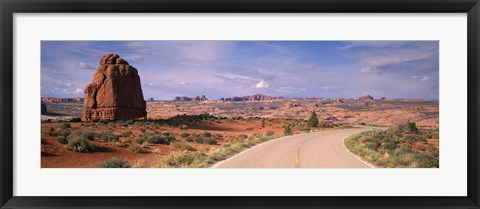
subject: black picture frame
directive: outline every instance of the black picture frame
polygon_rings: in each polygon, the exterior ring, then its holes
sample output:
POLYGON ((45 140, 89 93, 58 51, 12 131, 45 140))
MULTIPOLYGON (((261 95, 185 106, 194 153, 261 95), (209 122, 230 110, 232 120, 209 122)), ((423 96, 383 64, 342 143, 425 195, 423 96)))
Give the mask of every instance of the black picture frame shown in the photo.
POLYGON ((171 0, 71 0, 0 0, 1 18, 1 50, 0 61, 1 65, 0 114, 1 120, 0 133, 1 137, 0 150, 1 159, 0 170, 0 202, 1 208, 185 208, 463 208, 468 209, 479 208, 479 153, 480 149, 478 141, 479 133, 478 123, 479 115, 479 63, 480 57, 479 48, 479 19, 480 7, 479 0, 326 0, 171 0), (13 102, 13 13, 158 13, 198 13, 202 12, 221 13, 380 13, 468 13, 468 143, 468 195, 464 197, 364 197, 360 196, 350 197, 193 197, 31 197, 13 196, 13 124, 13 110, 15 106, 13 102))

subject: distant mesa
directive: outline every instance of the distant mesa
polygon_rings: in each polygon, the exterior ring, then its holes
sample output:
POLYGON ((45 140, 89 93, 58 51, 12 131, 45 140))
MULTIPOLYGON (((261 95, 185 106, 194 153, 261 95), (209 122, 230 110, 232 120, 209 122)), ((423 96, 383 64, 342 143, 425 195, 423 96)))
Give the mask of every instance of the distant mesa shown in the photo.
POLYGON ((374 98, 372 96, 368 95, 364 96, 359 97, 359 100, 362 101, 367 101, 374 100, 374 98))
POLYGON ((116 54, 105 54, 100 61, 100 65, 94 74, 92 83, 88 84, 85 88, 84 110, 82 119, 88 121, 99 119, 116 120, 120 119, 125 120, 147 117, 146 107, 146 103, 144 99, 139 75, 137 69, 131 66, 128 62, 121 58, 116 54))
POLYGON ((45 96, 41 98, 41 101, 46 104, 59 103, 69 103, 80 102, 84 102, 84 98, 79 98, 81 97, 75 98, 61 98, 46 96, 45 96))
POLYGON ((224 101, 259 101, 272 100, 282 98, 284 97, 274 97, 266 95, 260 94, 254 94, 256 95, 246 96, 237 97, 227 98, 222 98, 219 100, 224 101))
POLYGON ((173 101, 204 101, 208 100, 205 95, 201 95, 203 96, 188 97, 184 96, 178 96, 174 97, 173 101))

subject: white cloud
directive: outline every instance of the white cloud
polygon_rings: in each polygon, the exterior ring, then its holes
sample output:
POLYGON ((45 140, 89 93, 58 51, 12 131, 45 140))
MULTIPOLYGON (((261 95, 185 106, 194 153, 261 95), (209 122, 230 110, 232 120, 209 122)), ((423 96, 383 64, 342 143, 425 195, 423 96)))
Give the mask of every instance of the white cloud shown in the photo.
POLYGON ((80 62, 75 65, 75 66, 80 69, 94 69, 94 67, 85 62, 80 62))
POLYGON ((76 88, 74 92, 76 94, 82 94, 83 92, 84 91, 80 88, 76 88))
POLYGON ((189 83, 185 81, 181 81, 176 84, 181 85, 185 85, 189 84, 189 83))
POLYGON ((424 77, 419 80, 422 81, 429 81, 430 79, 430 77, 428 76, 424 76, 424 77))
POLYGON ((254 86, 257 88, 269 88, 270 84, 267 82, 263 80, 262 80, 254 86))

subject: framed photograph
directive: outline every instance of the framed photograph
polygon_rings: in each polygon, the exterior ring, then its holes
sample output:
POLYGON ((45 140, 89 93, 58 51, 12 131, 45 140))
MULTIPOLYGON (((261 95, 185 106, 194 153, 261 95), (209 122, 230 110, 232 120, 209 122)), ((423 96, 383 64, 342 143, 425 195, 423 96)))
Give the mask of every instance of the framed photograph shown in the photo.
POLYGON ((1 127, 0 208, 311 208, 479 208, 478 84, 479 80, 479 0, 387 1, 284 1, 280 0, 238 1, 132 1, 128 0, 60 1, 1 1, 1 127))

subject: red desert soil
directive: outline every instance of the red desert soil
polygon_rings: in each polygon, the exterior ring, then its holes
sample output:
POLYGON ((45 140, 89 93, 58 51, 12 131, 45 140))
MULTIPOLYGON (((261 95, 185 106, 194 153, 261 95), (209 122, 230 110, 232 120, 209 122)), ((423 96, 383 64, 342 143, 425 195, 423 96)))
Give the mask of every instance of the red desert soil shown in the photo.
MULTIPOLYGON (((98 123, 89 123, 101 125, 97 128, 87 127, 81 127, 81 123, 70 123, 72 127, 67 129, 72 133, 81 129, 89 129, 97 133, 101 133, 110 130, 117 134, 130 130, 133 134, 129 137, 120 137, 119 140, 124 144, 113 142, 104 142, 97 137, 93 140, 96 146, 96 150, 91 152, 75 152, 67 149, 67 145, 61 144, 55 140, 59 137, 42 134, 42 144, 41 148, 42 152, 41 164, 42 168, 69 168, 96 167, 101 164, 106 160, 115 157, 120 157, 127 160, 132 166, 137 161, 141 161, 147 167, 152 166, 159 156, 166 155, 175 151, 181 151, 169 145, 157 144, 148 144, 140 145, 148 152, 144 153, 135 153, 128 150, 128 147, 135 144, 135 140, 141 133, 140 128, 134 125, 129 125, 128 128, 118 125, 114 128, 109 128, 106 124, 98 123), (127 142, 130 138, 131 142, 127 142)), ((268 131, 272 131, 276 134, 283 134, 283 127, 290 120, 275 120, 267 123, 266 127, 262 128, 260 119, 250 120, 244 119, 246 121, 233 120, 196 121, 196 125, 190 124, 187 130, 182 130, 176 125, 161 125, 157 128, 153 130, 147 130, 146 133, 152 133, 156 131, 159 133, 170 132, 175 136, 177 140, 182 141, 193 147, 198 151, 206 153, 213 149, 222 145, 225 139, 234 140, 241 134, 245 134, 249 136, 256 134, 263 135, 268 131), (217 145, 200 144, 193 142, 185 142, 185 138, 179 136, 182 132, 203 134, 206 130, 213 135, 219 134, 223 135, 217 139, 217 145)), ((48 129, 52 127, 58 130, 62 123, 42 123, 42 129, 48 129)))

